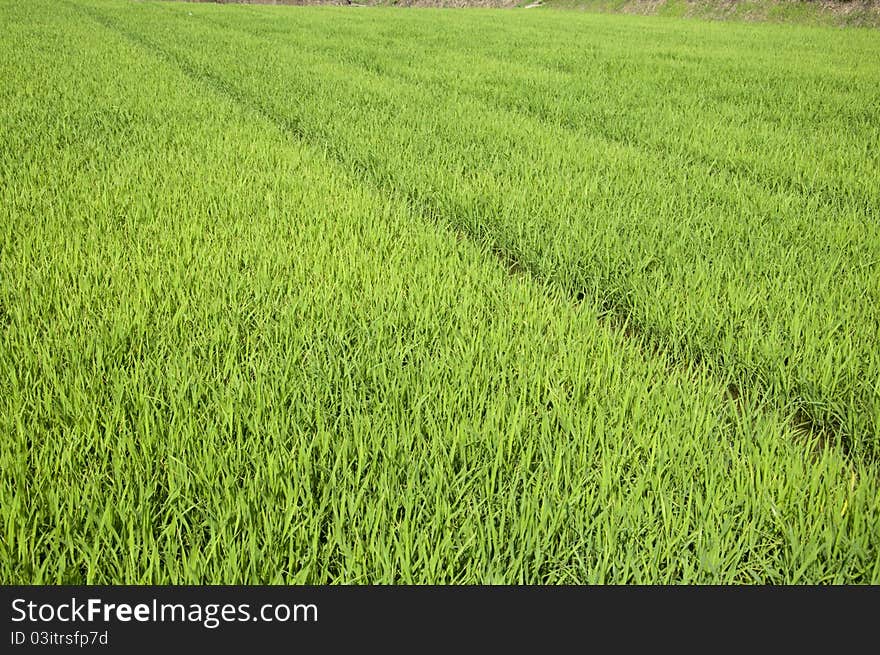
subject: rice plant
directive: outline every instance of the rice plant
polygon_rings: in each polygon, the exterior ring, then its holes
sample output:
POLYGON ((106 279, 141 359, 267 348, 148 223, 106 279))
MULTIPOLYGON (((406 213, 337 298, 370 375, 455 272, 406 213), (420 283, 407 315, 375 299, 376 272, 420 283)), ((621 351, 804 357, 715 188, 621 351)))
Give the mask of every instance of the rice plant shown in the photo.
POLYGON ((1 1, 0 9, 0 348, 0 583, 880 583, 880 424, 877 128, 878 37, 873 33, 573 15, 197 5, 113 0, 1 1))

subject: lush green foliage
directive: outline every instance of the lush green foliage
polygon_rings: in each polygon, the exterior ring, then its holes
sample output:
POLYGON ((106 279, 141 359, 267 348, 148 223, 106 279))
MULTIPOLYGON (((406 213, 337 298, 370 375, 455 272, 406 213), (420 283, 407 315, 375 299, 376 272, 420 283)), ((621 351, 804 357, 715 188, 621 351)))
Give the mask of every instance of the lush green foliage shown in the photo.
MULTIPOLYGON (((543 0, 542 8, 559 9, 571 9, 595 12, 612 12, 669 17, 688 17, 708 20, 759 21, 816 25, 880 28, 880 6, 875 2, 862 2, 850 0, 836 0, 829 2, 821 2, 814 0, 715 0, 543 0)), ((395 4, 395 0, 389 0, 386 4, 395 4)))
POLYGON ((0 42, 0 499, 0 582, 880 582, 880 349, 878 37, 870 33, 529 13, 303 9, 70 0, 63 3, 2 1, 0 42))

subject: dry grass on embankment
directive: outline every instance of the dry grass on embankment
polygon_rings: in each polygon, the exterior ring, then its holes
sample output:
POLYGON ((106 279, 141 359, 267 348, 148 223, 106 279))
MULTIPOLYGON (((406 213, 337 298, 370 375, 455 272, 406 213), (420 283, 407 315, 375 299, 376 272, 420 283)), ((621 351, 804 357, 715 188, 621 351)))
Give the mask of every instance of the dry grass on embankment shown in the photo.
POLYGON ((384 6, 461 8, 468 7, 493 8, 532 8, 576 10, 601 13, 624 13, 628 14, 755 22, 761 21, 835 26, 880 27, 880 0, 856 0, 846 1, 824 0, 813 1, 795 0, 183 0, 197 2, 284 5, 384 6))

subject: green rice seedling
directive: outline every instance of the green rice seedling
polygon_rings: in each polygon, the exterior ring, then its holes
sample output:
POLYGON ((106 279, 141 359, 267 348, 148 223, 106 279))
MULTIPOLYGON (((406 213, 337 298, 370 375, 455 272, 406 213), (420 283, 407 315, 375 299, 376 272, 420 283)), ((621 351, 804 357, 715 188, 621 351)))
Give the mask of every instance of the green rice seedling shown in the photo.
MULTIPOLYGON (((346 16, 343 12, 309 10, 274 14, 276 35, 260 36, 263 9, 88 1, 3 3, 0 8, 0 169, 0 580, 4 583, 880 583, 878 465, 792 423, 777 381, 736 389, 740 360, 681 358, 682 345, 696 343, 696 316, 683 323, 680 343, 626 319, 614 328, 598 289, 577 300, 574 285, 587 229, 569 226, 569 242, 540 241, 539 231, 554 228, 553 215, 519 222, 526 208, 552 208, 553 178, 500 178, 486 153, 511 154, 519 137, 531 133, 536 147, 507 162, 518 175, 539 152, 554 162, 554 148, 569 157, 578 139, 516 112, 487 113, 480 131, 466 122, 488 105, 469 94, 447 99, 432 122, 423 101, 440 86, 358 71, 309 46, 287 42, 285 31, 346 16), (473 169, 453 134, 456 125, 470 134, 473 169), (230 16, 241 19, 235 32, 221 27, 230 16), (400 110, 396 125, 385 110, 400 110)), ((592 162, 611 156, 609 179, 620 180, 635 154, 599 139, 592 162)), ((608 190, 596 203, 618 219, 618 238, 641 244, 608 190)), ((618 261, 620 290, 628 279, 619 248, 600 250, 596 281, 618 261)), ((488 14, 460 16, 463 33, 488 14)), ((754 362, 775 362, 758 340, 754 362)), ((690 270, 708 285, 718 270, 690 270)))
MULTIPOLYGON (((439 76, 418 60, 422 41, 398 49, 398 63, 389 63, 391 48, 369 46, 377 19, 338 12, 317 13, 243 9, 229 13, 206 7, 186 18, 174 7, 148 5, 137 15, 128 11, 115 24, 112 10, 100 16, 144 47, 258 111, 284 129, 325 150, 371 184, 464 231, 576 298, 590 297, 601 309, 620 316, 681 358, 708 362, 717 372, 731 371, 738 386, 761 387, 820 431, 840 434, 851 448, 875 457, 878 429, 878 286, 877 179, 872 156, 856 156, 877 139, 876 121, 858 121, 853 140, 830 116, 847 102, 869 117, 875 108, 873 87, 854 84, 876 74, 873 68, 826 69, 825 83, 815 73, 778 82, 780 98, 807 84, 809 96, 818 100, 829 85, 836 89, 836 99, 813 126, 780 119, 787 129, 775 128, 772 111, 785 112, 787 104, 764 105, 742 129, 705 118, 725 111, 725 101, 712 103, 696 118, 703 143, 717 142, 750 154, 754 144, 743 135, 760 124, 771 136, 757 160, 736 153, 726 158, 697 146, 676 148, 648 133, 649 148, 614 131, 613 125, 631 119, 637 135, 644 120, 626 113, 627 102, 608 104, 623 110, 606 135, 571 127, 579 103, 562 101, 553 121, 533 110, 499 105, 467 89, 480 86, 483 67, 455 69, 439 76), (841 136, 835 150, 816 166, 811 154, 797 160, 806 133, 822 152, 829 140, 841 136), (313 25, 323 20, 340 34, 339 45, 326 45, 329 38, 313 25), (799 163, 786 173, 778 172, 793 156, 799 163), (367 46, 350 36, 362 30, 367 46), (748 163, 767 159, 770 169, 748 163), (223 54, 212 53, 223 42, 223 54)), ((518 78, 508 86, 528 106, 553 107, 556 100, 518 78)), ((877 38, 860 31, 849 60, 869 59, 877 38)), ((746 71, 728 80, 728 93, 756 84, 760 74, 746 71)), ((785 28, 763 26, 753 39, 788 35, 785 28)), ((698 75, 691 82, 691 102, 704 102, 698 75)), ((612 21, 618 32, 627 29, 621 18, 582 17, 586 21, 612 21)), ((499 27, 511 41, 519 35, 516 21, 499 27)), ((675 99, 655 89, 655 104, 667 105, 675 99)), ((708 59, 705 68, 723 78, 723 66, 708 59)), ((834 41, 839 33, 817 30, 813 38, 834 41)), ((626 93, 628 76, 620 74, 616 93, 626 93)), ((456 42, 457 32, 451 29, 439 43, 456 42)), ((397 13, 386 12, 386 20, 408 22, 397 13)), ((658 133, 672 125, 660 115, 658 133)), ((796 50, 802 61, 815 48, 796 50)), ((659 65, 647 57, 647 75, 659 65)), ((681 142, 693 139, 671 129, 681 142)))

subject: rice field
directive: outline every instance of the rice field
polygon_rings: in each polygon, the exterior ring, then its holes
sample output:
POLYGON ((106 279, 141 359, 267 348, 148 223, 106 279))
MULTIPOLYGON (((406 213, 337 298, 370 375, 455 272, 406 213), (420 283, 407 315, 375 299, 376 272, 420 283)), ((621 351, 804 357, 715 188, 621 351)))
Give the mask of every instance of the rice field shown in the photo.
POLYGON ((0 584, 584 584, 880 584, 880 31, 553 12, 256 6, 97 0, 0 0, 0 584))

